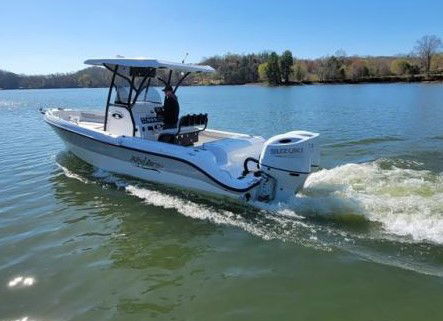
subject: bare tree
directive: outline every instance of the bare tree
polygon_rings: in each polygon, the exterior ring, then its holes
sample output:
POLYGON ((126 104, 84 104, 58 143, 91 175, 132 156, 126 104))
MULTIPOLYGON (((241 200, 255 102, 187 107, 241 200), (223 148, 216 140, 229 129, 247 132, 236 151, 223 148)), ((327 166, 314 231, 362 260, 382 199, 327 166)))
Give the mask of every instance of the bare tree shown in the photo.
POLYGON ((426 73, 429 73, 431 64, 432 57, 436 54, 438 49, 441 47, 442 43, 441 39, 435 35, 426 35, 417 41, 416 45, 415 50, 424 68, 426 73))

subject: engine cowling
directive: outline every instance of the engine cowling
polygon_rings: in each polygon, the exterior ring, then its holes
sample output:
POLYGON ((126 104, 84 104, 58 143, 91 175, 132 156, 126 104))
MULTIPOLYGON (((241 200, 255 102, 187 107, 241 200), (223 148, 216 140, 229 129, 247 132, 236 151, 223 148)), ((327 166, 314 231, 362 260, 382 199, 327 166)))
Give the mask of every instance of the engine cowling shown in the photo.
POLYGON ((320 150, 317 142, 319 134, 305 131, 292 131, 290 132, 272 137, 266 141, 260 156, 259 163, 260 170, 266 174, 274 177, 277 183, 275 195, 275 199, 280 200, 285 200, 299 191, 302 187, 307 177, 311 172, 311 168, 319 165, 320 150))

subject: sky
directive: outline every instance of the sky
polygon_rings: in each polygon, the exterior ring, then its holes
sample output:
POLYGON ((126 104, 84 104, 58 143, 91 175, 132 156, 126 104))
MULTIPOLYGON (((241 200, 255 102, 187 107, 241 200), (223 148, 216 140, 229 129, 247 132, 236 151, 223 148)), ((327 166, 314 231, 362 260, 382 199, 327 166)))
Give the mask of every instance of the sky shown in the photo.
POLYGON ((435 34, 443 39, 443 0, 424 0, 420 1, 398 0, 342 0, 288 1, 284 0, 262 1, 221 0, 217 1, 169 0, 108 0, 104 1, 68 0, 28 0, 0 0, 0 69, 26 74, 41 74, 75 71, 84 68, 83 61, 89 58, 113 57, 120 55, 127 57, 149 57, 180 62, 188 52, 187 62, 199 62, 205 57, 229 53, 248 53, 270 50, 280 53, 289 48, 297 58, 315 58, 332 54, 341 49, 349 55, 392 55, 411 52, 417 39, 426 34, 435 34))

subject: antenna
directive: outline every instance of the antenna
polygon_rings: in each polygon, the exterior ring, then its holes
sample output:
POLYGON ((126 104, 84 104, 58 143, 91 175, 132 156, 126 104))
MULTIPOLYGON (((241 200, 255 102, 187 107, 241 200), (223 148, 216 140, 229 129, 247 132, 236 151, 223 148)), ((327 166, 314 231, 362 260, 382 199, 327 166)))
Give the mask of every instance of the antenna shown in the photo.
POLYGON ((187 57, 188 57, 189 53, 186 53, 185 56, 182 61, 182 64, 184 64, 187 57))

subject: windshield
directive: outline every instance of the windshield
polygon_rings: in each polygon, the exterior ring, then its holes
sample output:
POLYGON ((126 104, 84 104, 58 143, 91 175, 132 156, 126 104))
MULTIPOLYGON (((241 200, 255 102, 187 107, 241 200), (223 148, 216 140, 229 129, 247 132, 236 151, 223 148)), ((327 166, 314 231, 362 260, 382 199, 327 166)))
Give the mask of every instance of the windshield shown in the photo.
POLYGON ((129 67, 119 66, 117 74, 113 86, 115 90, 113 92, 114 100, 116 104, 131 105, 135 102, 135 98, 139 102, 148 102, 159 106, 163 105, 163 95, 158 88, 151 87, 151 78, 139 77, 131 77, 130 71, 129 67), (133 86, 134 84, 133 90, 129 89, 131 88, 130 81, 134 81, 133 86))
POLYGON ((139 95, 138 101, 142 101, 149 102, 156 104, 160 104, 161 105, 163 100, 162 97, 163 96, 159 89, 157 88, 150 87, 145 89, 144 89, 143 93, 139 95))

